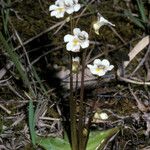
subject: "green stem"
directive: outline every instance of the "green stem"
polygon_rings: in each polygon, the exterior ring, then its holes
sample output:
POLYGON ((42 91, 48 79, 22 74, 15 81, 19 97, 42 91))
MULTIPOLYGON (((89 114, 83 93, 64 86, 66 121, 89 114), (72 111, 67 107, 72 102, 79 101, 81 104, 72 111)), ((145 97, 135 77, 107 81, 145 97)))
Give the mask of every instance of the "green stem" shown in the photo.
POLYGON ((79 142, 79 150, 84 150, 85 145, 83 144, 85 143, 84 140, 83 130, 84 128, 84 104, 83 106, 84 100, 84 75, 85 65, 85 61, 86 51, 84 51, 82 55, 82 67, 81 74, 82 72, 81 79, 81 83, 80 98, 80 105, 79 109, 80 107, 79 114, 79 124, 78 128, 79 126, 78 130, 79 142))
POLYGON ((72 66, 72 57, 71 55, 70 65, 71 63, 70 70, 70 126, 71 138, 72 150, 78 150, 77 134, 77 130, 76 115, 76 102, 73 96, 73 81, 72 66))

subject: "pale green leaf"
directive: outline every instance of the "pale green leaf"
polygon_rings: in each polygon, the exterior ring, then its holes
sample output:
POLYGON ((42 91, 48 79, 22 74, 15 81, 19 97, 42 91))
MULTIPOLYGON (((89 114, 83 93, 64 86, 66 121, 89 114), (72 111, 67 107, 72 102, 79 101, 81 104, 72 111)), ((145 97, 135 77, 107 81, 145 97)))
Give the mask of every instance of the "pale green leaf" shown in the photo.
POLYGON ((86 150, 103 150, 109 141, 111 141, 114 136, 120 131, 119 127, 115 127, 117 128, 113 128, 105 131, 100 131, 90 132, 89 139, 88 141, 86 150))

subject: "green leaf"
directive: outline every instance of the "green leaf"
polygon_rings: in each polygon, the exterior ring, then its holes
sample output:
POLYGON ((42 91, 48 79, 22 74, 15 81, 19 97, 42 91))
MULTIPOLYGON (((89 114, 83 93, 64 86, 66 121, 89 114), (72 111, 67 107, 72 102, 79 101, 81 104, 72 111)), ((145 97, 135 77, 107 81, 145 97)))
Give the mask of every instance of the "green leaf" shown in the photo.
POLYGON ((70 143, 67 141, 61 138, 55 137, 56 138, 52 137, 45 138, 43 137, 38 137, 37 140, 37 144, 42 147, 46 150, 61 150, 59 149, 64 150, 71 150, 70 143))
POLYGON ((115 135, 120 131, 119 127, 117 127, 104 131, 99 132, 101 131, 99 131, 91 132, 89 136, 89 140, 88 141, 86 150, 102 150, 107 146, 108 142, 110 142, 115 135))

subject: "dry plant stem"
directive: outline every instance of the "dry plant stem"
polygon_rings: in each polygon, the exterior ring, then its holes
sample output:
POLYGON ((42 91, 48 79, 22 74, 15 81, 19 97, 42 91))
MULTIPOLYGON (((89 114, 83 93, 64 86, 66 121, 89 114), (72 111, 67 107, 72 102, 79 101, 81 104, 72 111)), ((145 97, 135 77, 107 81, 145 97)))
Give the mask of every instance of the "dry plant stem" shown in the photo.
POLYGON ((76 102, 73 96, 73 80, 72 65, 72 56, 70 53, 70 126, 71 138, 72 150, 78 150, 77 137, 77 130, 76 115, 76 102))
POLYGON ((131 88, 131 87, 130 83, 129 86, 128 86, 130 91, 137 103, 137 105, 138 109, 142 112, 145 112, 147 109, 144 104, 143 104, 141 100, 139 100, 131 88))
POLYGON ((150 45, 149 43, 148 49, 145 55, 141 61, 136 68, 131 74, 130 77, 132 77, 138 70, 144 63, 148 56, 150 52, 150 45))
POLYGON ((10 115, 11 113, 11 111, 9 110, 1 104, 0 103, 0 108, 8 114, 10 115))
MULTIPOLYGON (((93 0, 90 2, 89 3, 83 10, 80 15, 81 17, 87 9, 89 5, 90 5, 96 0, 93 0)), ((76 22, 75 26, 77 26, 78 23, 80 19, 80 17, 79 17, 76 22)))
MULTIPOLYGON (((17 31, 14 27, 10 19, 9 22, 10 23, 15 34, 17 39, 18 39, 19 42, 22 47, 24 53, 26 57, 26 59, 28 64, 29 70, 31 70, 31 66, 32 68, 30 61, 26 50, 20 37, 17 31)), ((30 89, 34 97, 36 95, 33 93, 35 93, 32 88, 30 84, 30 89)), ((34 88, 36 92, 36 86, 34 81, 33 78, 31 78, 34 85, 34 88)), ((27 67, 25 68, 26 70, 27 73, 27 67)))
POLYGON ((81 85, 80 96, 80 100, 79 115, 79 121, 78 130, 78 134, 79 138, 78 136, 79 142, 79 150, 84 150, 85 145, 83 144, 85 143, 84 140, 83 132, 84 126, 84 103, 83 105, 84 101, 84 77, 85 65, 86 51, 83 51, 82 56, 82 67, 81 74, 82 72, 81 79, 81 85))
POLYGON ((124 40, 117 32, 113 27, 109 26, 110 28, 115 34, 122 42, 123 44, 127 44, 126 43, 124 40))
MULTIPOLYGON (((64 21, 61 21, 54 25, 48 28, 42 32, 31 38, 24 42, 23 43, 24 47, 26 45, 37 38, 50 31, 54 29, 59 26, 61 26, 64 22, 65 24, 66 20, 62 20, 64 21)), ((22 47, 20 44, 19 46, 14 49, 17 50, 22 47)))
MULTIPOLYGON (((131 41, 127 42, 122 45, 122 44, 116 48, 114 48, 108 51, 108 53, 119 50, 120 49, 126 46, 132 42, 133 42, 139 39, 138 37, 137 39, 135 39, 131 41)), ((86 65, 90 63, 96 59, 104 55, 106 53, 103 52, 99 54, 98 54, 90 59, 89 58, 86 62, 86 65)))

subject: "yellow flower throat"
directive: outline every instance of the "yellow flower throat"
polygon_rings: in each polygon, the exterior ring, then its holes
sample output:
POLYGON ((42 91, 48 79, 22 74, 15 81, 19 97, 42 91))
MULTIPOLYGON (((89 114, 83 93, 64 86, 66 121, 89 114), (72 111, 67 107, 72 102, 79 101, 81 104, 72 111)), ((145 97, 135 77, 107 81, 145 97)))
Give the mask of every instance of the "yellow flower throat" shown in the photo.
POLYGON ((100 72, 104 70, 105 68, 105 66, 101 65, 96 68, 96 72, 100 72))
POLYGON ((73 46, 75 46, 79 44, 79 40, 78 39, 74 39, 73 42, 73 46))
POLYGON ((63 7, 59 7, 58 9, 57 7, 57 11, 61 12, 59 13, 64 12, 64 8, 63 7))

